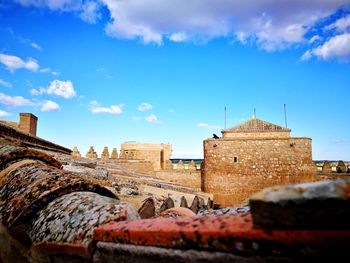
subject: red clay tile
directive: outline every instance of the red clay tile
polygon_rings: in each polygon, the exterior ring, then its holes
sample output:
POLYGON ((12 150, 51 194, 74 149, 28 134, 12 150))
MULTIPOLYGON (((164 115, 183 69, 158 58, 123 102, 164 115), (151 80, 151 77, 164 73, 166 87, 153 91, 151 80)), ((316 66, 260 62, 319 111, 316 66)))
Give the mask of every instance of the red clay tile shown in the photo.
POLYGON ((254 229, 252 224, 251 213, 246 214, 185 218, 171 219, 173 218, 159 218, 106 224, 95 229, 94 240, 98 241, 128 243, 133 244, 140 245, 183 248, 197 248, 218 250, 231 252, 254 253, 262 247, 267 248, 270 252, 274 250, 274 245, 283 246, 285 250, 291 245, 306 245, 309 247, 315 247, 318 251, 323 248, 332 249, 333 246, 343 246, 350 243, 350 231, 316 231, 294 230, 285 231, 281 230, 274 230, 254 229))

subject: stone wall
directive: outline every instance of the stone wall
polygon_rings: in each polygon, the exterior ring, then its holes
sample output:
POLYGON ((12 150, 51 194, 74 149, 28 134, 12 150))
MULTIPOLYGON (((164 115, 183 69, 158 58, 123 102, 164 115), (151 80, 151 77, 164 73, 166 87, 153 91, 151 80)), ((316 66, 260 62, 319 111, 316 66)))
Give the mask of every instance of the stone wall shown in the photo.
POLYGON ((29 134, 33 136, 36 136, 37 128, 37 122, 38 118, 34 115, 30 113, 20 113, 20 117, 19 128, 23 133, 25 133, 29 134))
POLYGON ((117 159, 112 161, 115 163, 127 169, 137 172, 145 174, 154 175, 155 173, 155 171, 151 162, 143 160, 129 160, 117 159))
POLYGON ((158 178, 166 181, 169 182, 181 185, 193 188, 198 188, 200 191, 201 185, 201 172, 198 170, 165 170, 163 171, 157 171, 155 175, 158 178))
POLYGON ((316 168, 312 160, 312 149, 311 144, 312 140, 309 138, 247 139, 209 139, 204 141, 204 162, 202 172, 202 191, 214 194, 214 201, 224 206, 238 205, 246 202, 246 199, 252 194, 268 186, 309 181, 313 181, 316 168))
POLYGON ((0 144, 8 144, 20 146, 25 146, 44 149, 44 150, 48 150, 61 152, 66 154, 70 154, 71 150, 61 146, 37 137, 32 136, 19 131, 16 129, 4 124, 0 123, 0 144))
POLYGON ((223 134, 223 138, 265 138, 289 138, 290 136, 290 131, 277 131, 271 132, 272 131, 263 132, 265 131, 253 132, 236 132, 238 133, 232 132, 227 132, 223 131, 222 134, 223 134))
POLYGON ((120 159, 133 160, 143 160, 148 161, 152 163, 154 168, 153 170, 160 170, 165 168, 168 164, 170 160, 172 149, 171 144, 156 144, 146 143, 129 142, 121 144, 121 148, 120 159))

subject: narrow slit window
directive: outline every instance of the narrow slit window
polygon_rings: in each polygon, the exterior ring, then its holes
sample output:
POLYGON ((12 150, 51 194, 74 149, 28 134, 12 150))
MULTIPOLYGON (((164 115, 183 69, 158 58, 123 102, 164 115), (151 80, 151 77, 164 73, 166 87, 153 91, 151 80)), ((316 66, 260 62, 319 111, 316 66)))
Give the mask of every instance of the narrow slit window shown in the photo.
POLYGON ((239 157, 235 156, 233 158, 233 163, 237 163, 238 162, 238 158, 239 157))

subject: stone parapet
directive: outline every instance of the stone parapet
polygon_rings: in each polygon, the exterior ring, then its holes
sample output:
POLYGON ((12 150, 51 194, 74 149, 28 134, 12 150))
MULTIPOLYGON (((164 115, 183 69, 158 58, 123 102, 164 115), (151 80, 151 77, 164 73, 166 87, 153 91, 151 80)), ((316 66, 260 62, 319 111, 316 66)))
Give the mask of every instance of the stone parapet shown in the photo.
MULTIPOLYGON (((13 142, 14 145, 19 146, 24 146, 36 148, 40 148, 46 150, 55 151, 67 154, 71 154, 71 150, 62 146, 53 143, 35 136, 32 136, 28 134, 26 134, 16 129, 0 123, 0 137, 9 138, 11 139, 9 141, 13 142)), ((6 140, 7 145, 8 144, 8 140, 6 140)))

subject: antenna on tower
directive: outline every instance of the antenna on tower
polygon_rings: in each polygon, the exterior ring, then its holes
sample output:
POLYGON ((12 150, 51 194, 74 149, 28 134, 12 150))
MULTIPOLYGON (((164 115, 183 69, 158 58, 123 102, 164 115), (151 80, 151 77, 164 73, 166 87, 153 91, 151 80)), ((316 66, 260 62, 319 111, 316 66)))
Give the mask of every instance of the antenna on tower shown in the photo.
POLYGON ((287 129, 287 115, 286 108, 286 104, 284 104, 284 110, 285 122, 285 126, 287 129))
POLYGON ((224 127, 226 130, 227 118, 227 109, 225 105, 224 110, 224 127))
POLYGON ((254 119, 256 119, 256 109, 254 108, 253 120, 254 119))

